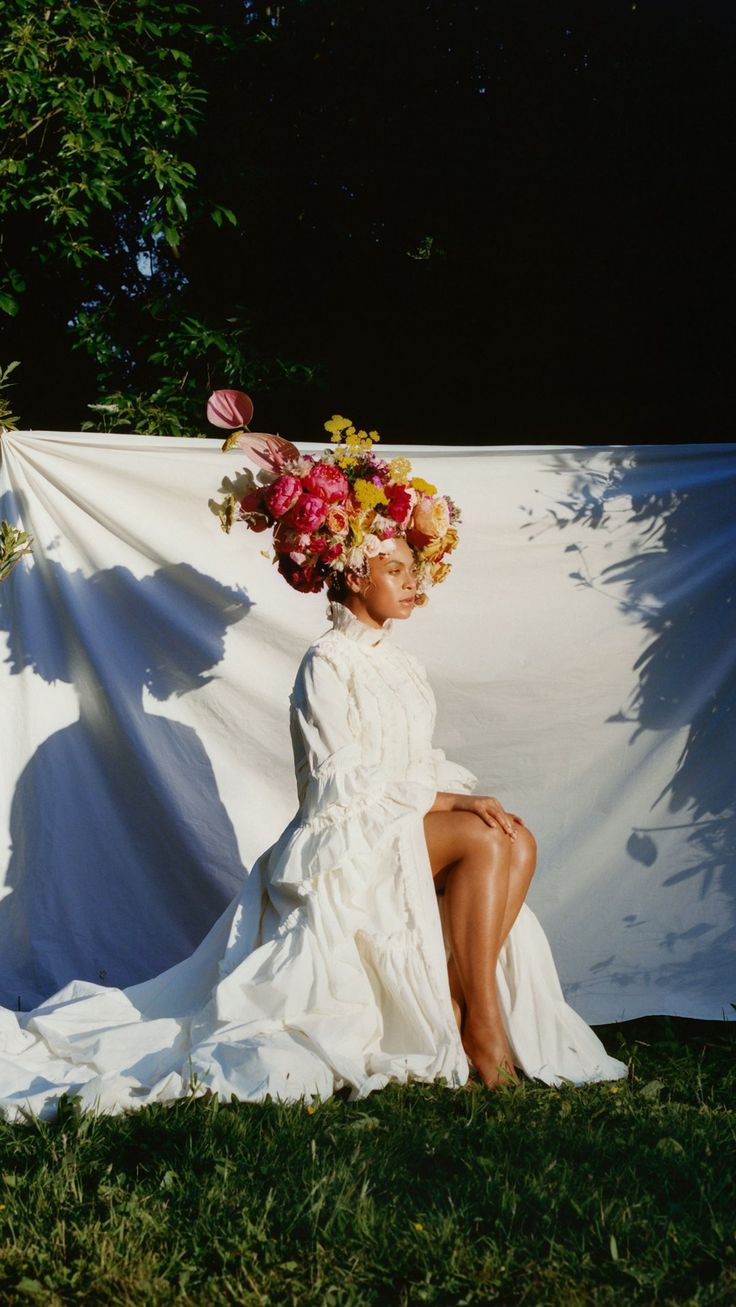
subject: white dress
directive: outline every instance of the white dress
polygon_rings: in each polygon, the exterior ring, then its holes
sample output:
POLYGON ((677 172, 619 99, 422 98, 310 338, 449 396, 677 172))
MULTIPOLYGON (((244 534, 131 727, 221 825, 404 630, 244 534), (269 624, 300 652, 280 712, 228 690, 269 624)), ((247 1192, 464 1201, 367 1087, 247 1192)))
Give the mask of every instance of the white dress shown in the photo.
MULTIPOLYGON (((443 1080, 450 1087, 464 1084, 469 1070, 451 1007, 441 918, 433 886, 422 821, 438 790, 470 792, 476 779, 431 746, 436 706, 421 663, 387 639, 388 628, 368 628, 341 605, 332 605, 333 627, 306 652, 297 676, 291 700, 292 734, 300 808, 277 842, 256 861, 240 893, 190 957, 157 977, 122 991, 76 980, 26 1015, 0 1009, 0 1111, 10 1119, 54 1116, 60 1095, 75 1094, 85 1109, 109 1114, 212 1090, 222 1099, 261 1100, 268 1095, 286 1101, 326 1097, 344 1085, 355 1099, 394 1082, 443 1080)), ((516 1065, 549 1084, 621 1078, 627 1068, 609 1056, 588 1025, 565 1003, 546 937, 532 912, 524 905, 500 955, 497 984, 516 1065)))

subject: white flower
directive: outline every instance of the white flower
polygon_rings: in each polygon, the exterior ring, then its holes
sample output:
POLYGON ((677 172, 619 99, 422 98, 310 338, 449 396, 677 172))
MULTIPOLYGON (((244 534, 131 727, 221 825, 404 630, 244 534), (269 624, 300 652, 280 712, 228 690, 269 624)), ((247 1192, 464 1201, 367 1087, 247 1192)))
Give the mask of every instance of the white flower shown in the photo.
POLYGON ((381 551, 382 542, 374 533, 367 533, 363 538, 362 546, 365 558, 369 559, 377 556, 381 551))
POLYGON ((315 464, 304 457, 300 457, 291 460, 283 465, 282 472, 299 477, 305 476, 315 464))

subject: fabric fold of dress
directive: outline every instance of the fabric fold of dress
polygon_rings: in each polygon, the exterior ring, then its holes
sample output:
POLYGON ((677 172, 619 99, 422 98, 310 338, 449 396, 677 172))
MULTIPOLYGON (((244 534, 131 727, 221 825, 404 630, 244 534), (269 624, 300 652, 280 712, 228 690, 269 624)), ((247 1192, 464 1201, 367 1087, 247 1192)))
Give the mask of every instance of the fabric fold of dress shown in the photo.
MULTIPOLYGON (((298 812, 274 845, 255 862, 240 893, 190 957, 157 977, 122 991, 75 980, 32 1011, 21 1015, 0 1008, 0 1110, 8 1119, 53 1118, 62 1094, 75 1094, 82 1109, 111 1114, 212 1090, 223 1100, 259 1101, 270 1095, 284 1101, 321 1099, 346 1086, 356 1099, 390 1083, 444 1081, 449 1087, 463 1085, 469 1072, 450 1001, 445 944, 422 823, 438 791, 471 792, 476 778, 432 746, 435 700, 420 662, 388 640, 389 626, 369 628, 341 605, 331 605, 332 628, 306 652, 291 698, 291 727, 299 802, 298 812)), ((546 938, 533 913, 524 906, 504 946, 498 968, 498 986, 511 1047, 521 1070, 550 1084, 621 1078, 627 1073, 623 1064, 608 1056, 596 1035, 565 1002, 546 938)))

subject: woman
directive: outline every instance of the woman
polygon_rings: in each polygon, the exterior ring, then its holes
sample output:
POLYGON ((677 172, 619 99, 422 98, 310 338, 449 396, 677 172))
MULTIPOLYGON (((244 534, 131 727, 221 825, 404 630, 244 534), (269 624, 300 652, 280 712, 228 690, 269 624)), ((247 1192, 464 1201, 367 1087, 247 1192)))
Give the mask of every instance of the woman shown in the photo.
MULTIPOLYGON (((517 815, 507 813, 496 798, 439 791, 424 819, 424 830, 436 891, 444 897, 446 929, 451 949, 448 965, 450 991, 454 1013, 466 1052, 487 1087, 516 1078, 499 1004, 495 975, 499 952, 525 899, 536 864, 536 840, 517 815)), ((396 541, 393 552, 373 558, 367 578, 349 573, 342 591, 344 604, 359 621, 378 631, 392 619, 406 620, 414 609, 418 586, 416 558, 404 539, 396 541)))
POLYGON ((241 891, 190 958, 147 982, 119 991, 77 980, 24 1016, 0 1009, 0 1110, 11 1119, 54 1116, 61 1095, 75 1094, 82 1109, 112 1113, 211 1090, 224 1100, 322 1099, 343 1086, 358 1098, 393 1081, 465 1083, 470 1057, 484 1084, 492 1088, 515 1078, 514 1065, 549 1082, 619 1078, 627 1068, 607 1055, 594 1033, 564 1002, 545 937, 524 900, 534 867, 534 840, 521 821, 494 799, 470 796, 476 779, 432 747, 435 701, 420 663, 390 640, 391 622, 410 617, 428 582, 445 579, 459 515, 453 504, 411 473, 407 460, 378 461, 368 439, 337 418, 337 448, 319 459, 302 459, 291 445, 240 500, 240 515, 255 530, 272 527, 279 571, 298 591, 329 587, 331 628, 305 653, 290 702, 299 809, 277 841, 254 865, 241 891))

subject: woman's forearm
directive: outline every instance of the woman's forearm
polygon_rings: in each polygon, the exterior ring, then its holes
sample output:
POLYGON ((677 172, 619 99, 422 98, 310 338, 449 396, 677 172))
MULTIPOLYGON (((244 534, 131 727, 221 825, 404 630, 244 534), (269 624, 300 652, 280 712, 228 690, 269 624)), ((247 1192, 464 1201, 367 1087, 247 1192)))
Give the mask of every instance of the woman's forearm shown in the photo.
POLYGON ((452 811, 456 805, 456 800, 462 796, 449 792, 437 792, 435 800, 428 812, 443 812, 452 811))

